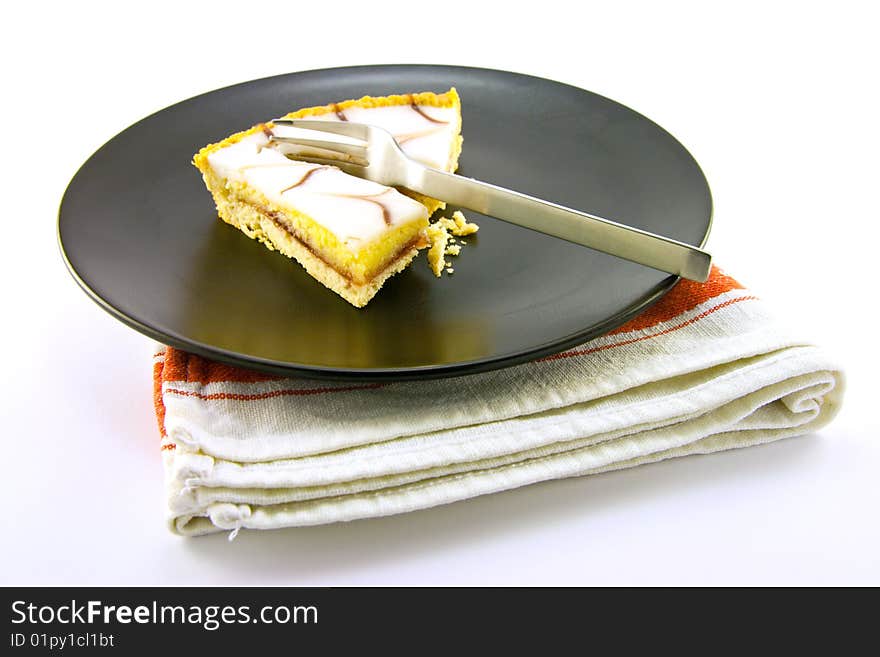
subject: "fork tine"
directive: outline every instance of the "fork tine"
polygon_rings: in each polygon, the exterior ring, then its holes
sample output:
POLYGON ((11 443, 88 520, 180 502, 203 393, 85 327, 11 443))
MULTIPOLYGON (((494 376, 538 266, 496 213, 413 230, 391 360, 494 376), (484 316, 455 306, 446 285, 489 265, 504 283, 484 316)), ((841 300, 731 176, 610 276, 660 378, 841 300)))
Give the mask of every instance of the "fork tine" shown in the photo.
POLYGON ((305 158, 317 158, 326 160, 335 164, 349 164, 363 166, 368 166, 369 162, 366 158, 360 158, 335 151, 320 148, 316 148, 294 144, 282 143, 277 145, 280 152, 289 158, 297 160, 301 160, 305 158))
POLYGON ((339 160, 318 157, 308 156, 296 156, 295 160, 322 165, 328 165, 336 167, 340 169, 344 172, 354 176, 363 177, 364 173, 364 166, 351 162, 343 162, 339 160))
POLYGON ((332 151, 344 156, 366 159, 367 149, 365 145, 352 144, 331 139, 319 139, 292 137, 273 135, 272 141, 283 144, 288 144, 293 146, 317 148, 328 151, 332 151))
POLYGON ((337 121, 327 121, 303 119, 290 119, 281 118, 273 120, 273 124, 285 125, 310 130, 333 133, 366 141, 368 137, 368 126, 362 124, 337 121))

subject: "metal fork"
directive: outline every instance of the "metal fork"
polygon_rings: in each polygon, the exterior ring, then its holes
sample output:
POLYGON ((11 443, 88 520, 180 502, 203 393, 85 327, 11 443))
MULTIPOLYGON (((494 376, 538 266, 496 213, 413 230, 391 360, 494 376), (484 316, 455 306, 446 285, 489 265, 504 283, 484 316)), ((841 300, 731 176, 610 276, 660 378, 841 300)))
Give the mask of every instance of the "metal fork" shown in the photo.
POLYGON ((276 119, 272 123, 325 133, 314 138, 274 135, 272 140, 284 146, 284 152, 295 159, 338 167, 347 173, 389 186, 399 186, 471 210, 688 279, 703 282, 708 278, 712 256, 703 250, 688 244, 487 183, 427 167, 406 156, 390 133, 382 128, 363 124, 302 119, 276 119))

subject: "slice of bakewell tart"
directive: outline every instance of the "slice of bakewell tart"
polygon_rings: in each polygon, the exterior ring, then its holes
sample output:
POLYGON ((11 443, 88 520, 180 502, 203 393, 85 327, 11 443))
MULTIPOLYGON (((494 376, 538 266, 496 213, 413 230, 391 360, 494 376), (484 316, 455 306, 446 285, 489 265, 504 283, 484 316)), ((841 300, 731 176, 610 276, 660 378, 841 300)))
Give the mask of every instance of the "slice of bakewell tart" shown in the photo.
MULTIPOLYGON (((265 245, 297 260, 310 275, 357 307, 365 307, 389 277, 403 270, 425 245, 429 215, 446 204, 406 190, 398 190, 346 174, 334 167, 291 160, 272 138, 281 127, 267 122, 202 148, 193 159, 215 201, 220 218, 265 245)), ((300 110, 285 117, 369 123, 390 130, 408 156, 436 168, 454 172, 461 149, 461 119, 459 97, 453 88, 444 94, 424 93, 379 97, 369 97, 300 110)))

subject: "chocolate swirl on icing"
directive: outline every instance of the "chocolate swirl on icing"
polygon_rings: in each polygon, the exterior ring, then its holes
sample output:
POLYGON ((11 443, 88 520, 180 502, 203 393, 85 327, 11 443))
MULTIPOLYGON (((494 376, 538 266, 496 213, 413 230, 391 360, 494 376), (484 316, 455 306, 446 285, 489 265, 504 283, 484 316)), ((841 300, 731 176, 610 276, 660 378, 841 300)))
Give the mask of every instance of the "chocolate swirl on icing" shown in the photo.
MULTIPOLYGON (((381 210, 383 221, 387 227, 393 224, 389 208, 377 198, 393 190, 390 187, 377 194, 365 195, 340 194, 332 193, 320 192, 322 195, 359 200, 373 204, 381 210)), ((323 165, 311 169, 301 176, 299 180, 279 191, 280 195, 290 190, 303 185, 308 181, 313 174, 321 170, 332 169, 336 168, 329 165, 323 165)))
MULTIPOLYGON (((363 200, 374 204, 380 208, 382 212, 383 220, 386 226, 390 226, 392 223, 390 213, 386 205, 378 201, 373 198, 367 197, 359 197, 363 200)), ((383 195, 386 192, 382 192, 383 195)))
MULTIPOLYGON (((381 210, 383 222, 387 226, 391 226, 393 222, 389 208, 377 198, 393 190, 389 188, 377 194, 367 195, 333 194, 321 193, 325 195, 360 200, 375 205, 381 210)), ((295 182, 280 190, 279 194, 283 194, 292 189, 305 185, 314 173, 321 170, 337 168, 329 165, 323 165, 310 169, 295 182)), ((399 143, 436 132, 440 127, 414 133, 410 133, 402 136, 402 140, 398 138, 399 143)), ((445 124, 449 122, 434 119, 424 114, 413 102, 411 106, 414 110, 428 120, 434 123, 445 124)), ((332 106, 338 118, 342 121, 349 121, 335 102, 332 106)), ((273 131, 263 124, 262 128, 263 132, 270 140, 268 147, 272 147, 273 131)), ((282 163, 273 163, 265 165, 247 165, 239 169, 266 166, 286 166, 282 163)), ((294 160, 289 163, 294 165, 294 160)))
POLYGON ((417 105, 414 96, 411 94, 407 94, 410 101, 410 108, 427 120, 433 123, 441 124, 445 125, 449 123, 448 121, 439 120, 432 117, 427 114, 417 105))
POLYGON ((394 137, 398 144, 403 144, 411 140, 437 133, 444 128, 440 127, 437 127, 421 131, 396 135, 394 137))
POLYGON ((377 194, 363 195, 341 194, 330 194, 328 195, 344 198, 349 198, 366 202, 373 204, 380 208, 383 220, 386 226, 392 226, 392 220, 389 208, 376 198, 382 196, 394 190, 392 188, 388 188, 377 194))
POLYGON ((282 194, 289 190, 297 187, 304 184, 317 171, 332 168, 328 165, 323 165, 309 170, 296 182, 286 187, 279 192, 279 194, 282 194))
POLYGON ((378 194, 370 195, 349 195, 339 194, 335 196, 340 196, 364 201, 378 206, 382 212, 382 217, 386 226, 392 225, 392 221, 388 207, 376 198, 389 192, 392 189, 387 189, 378 194))

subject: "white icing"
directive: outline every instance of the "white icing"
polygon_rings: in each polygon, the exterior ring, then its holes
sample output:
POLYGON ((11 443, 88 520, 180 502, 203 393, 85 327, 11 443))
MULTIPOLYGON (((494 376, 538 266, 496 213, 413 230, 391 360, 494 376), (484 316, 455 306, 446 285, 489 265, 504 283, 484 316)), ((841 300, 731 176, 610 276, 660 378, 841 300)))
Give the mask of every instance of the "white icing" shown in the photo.
POLYGON ((210 165, 217 175, 232 181, 244 182, 260 192, 273 204, 302 212, 329 230, 355 252, 391 231, 406 223, 423 219, 427 213, 423 205, 389 187, 349 175, 336 168, 291 160, 273 147, 264 133, 258 132, 207 156, 210 165), (302 185, 291 187, 315 170, 302 185))
MULTIPOLYGON (((374 125, 388 130, 398 141, 403 151, 410 157, 428 166, 447 171, 452 146, 459 129, 457 111, 453 108, 418 106, 419 110, 431 118, 443 122, 439 123, 433 122, 423 116, 410 105, 399 105, 370 108, 350 107, 343 110, 345 118, 350 122, 374 125)), ((328 121, 341 121, 334 112, 307 118, 328 121)))

